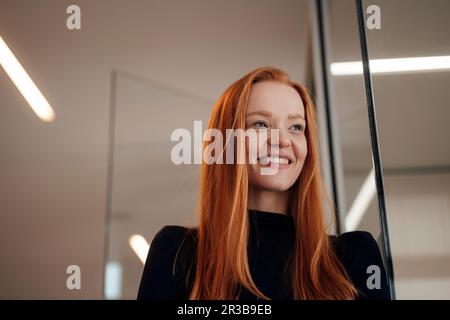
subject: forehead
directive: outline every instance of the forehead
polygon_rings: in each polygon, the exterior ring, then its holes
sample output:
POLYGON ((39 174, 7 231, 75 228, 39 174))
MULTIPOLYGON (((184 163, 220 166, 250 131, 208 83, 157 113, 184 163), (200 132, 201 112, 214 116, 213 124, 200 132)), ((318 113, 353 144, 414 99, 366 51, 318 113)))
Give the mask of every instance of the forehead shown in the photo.
POLYGON ((272 81, 262 81, 264 82, 259 82, 253 85, 251 90, 247 112, 248 113, 256 111, 268 111, 274 114, 279 114, 279 115, 291 113, 299 113, 304 116, 304 107, 303 102, 298 92, 292 87, 288 85, 272 81))

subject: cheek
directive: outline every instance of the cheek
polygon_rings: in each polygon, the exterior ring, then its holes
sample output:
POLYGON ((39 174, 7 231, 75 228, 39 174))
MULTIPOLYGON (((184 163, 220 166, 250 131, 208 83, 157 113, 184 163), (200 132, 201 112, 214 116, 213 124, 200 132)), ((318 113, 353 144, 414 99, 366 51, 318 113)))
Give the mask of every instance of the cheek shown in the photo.
POLYGON ((248 164, 247 169, 248 167, 248 178, 250 183, 254 185, 259 185, 259 183, 261 179, 259 168, 254 164, 248 164))
POLYGON ((308 151, 308 147, 307 142, 305 137, 301 137, 303 138, 298 140, 293 143, 293 148, 297 161, 298 162, 303 163, 306 158, 308 151))
POLYGON ((267 133, 261 133, 257 130, 256 135, 251 135, 246 137, 245 140, 246 160, 251 166, 250 158, 252 158, 256 162, 257 157, 261 155, 262 154, 267 154, 270 149, 269 148, 267 137, 267 133))

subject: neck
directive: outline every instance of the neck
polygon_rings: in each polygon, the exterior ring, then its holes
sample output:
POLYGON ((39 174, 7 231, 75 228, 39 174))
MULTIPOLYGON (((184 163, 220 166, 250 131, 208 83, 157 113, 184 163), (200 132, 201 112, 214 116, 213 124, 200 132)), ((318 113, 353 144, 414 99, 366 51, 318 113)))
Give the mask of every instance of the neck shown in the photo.
POLYGON ((263 211, 272 212, 282 214, 286 214, 288 205, 289 193, 288 191, 280 192, 265 190, 255 190, 250 198, 249 209, 263 211))

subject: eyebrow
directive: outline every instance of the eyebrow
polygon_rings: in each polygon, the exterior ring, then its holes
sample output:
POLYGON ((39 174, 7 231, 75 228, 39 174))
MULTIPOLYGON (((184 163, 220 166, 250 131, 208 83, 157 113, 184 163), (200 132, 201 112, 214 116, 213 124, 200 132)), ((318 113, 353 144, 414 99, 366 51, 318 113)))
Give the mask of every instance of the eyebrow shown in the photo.
POLYGON ((304 116, 300 114, 296 113, 297 114, 290 114, 288 115, 288 119, 291 119, 300 118, 304 120, 305 120, 304 116))
MULTIPOLYGON (((273 116, 271 112, 263 111, 255 111, 247 114, 247 117, 254 115, 261 115, 269 117, 273 116)), ((300 118, 304 120, 305 120, 304 116, 298 113, 293 113, 295 114, 288 114, 288 119, 291 119, 300 118)))

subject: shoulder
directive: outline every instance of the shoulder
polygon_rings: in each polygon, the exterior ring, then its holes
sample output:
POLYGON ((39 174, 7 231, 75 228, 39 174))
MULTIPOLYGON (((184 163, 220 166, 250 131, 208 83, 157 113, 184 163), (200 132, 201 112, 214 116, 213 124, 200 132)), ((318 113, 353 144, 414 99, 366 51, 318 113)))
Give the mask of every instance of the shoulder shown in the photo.
POLYGON ((172 247, 183 240, 186 236, 194 235, 194 228, 189 228, 184 226, 172 225, 166 225, 159 230, 154 237, 152 241, 152 245, 155 246, 172 247))
POLYGON ((191 250, 192 246, 195 242, 196 234, 196 229, 182 226, 168 225, 163 227, 157 232, 152 241, 149 249, 141 279, 138 295, 138 299, 174 299, 185 293, 180 286, 179 276, 185 271, 184 266, 192 260, 193 254, 191 250))
POLYGON ((166 225, 157 232, 152 241, 147 259, 155 261, 156 258, 163 259, 159 261, 164 261, 173 264, 178 253, 186 251, 180 249, 191 249, 195 241, 197 235, 196 228, 189 228, 184 226, 172 225, 166 225))
POLYGON ((381 263, 381 254, 377 243, 373 236, 369 232, 363 231, 353 231, 341 234, 337 236, 332 236, 331 239, 337 255, 343 264, 349 267, 356 267, 356 264, 364 265, 374 262, 381 263))
POLYGON ((346 270, 347 274, 350 278, 357 289, 360 293, 360 298, 379 299, 390 299, 390 295, 386 277, 383 259, 377 242, 374 238, 371 233, 364 231, 347 232, 337 236, 331 236, 331 241, 335 250, 336 254, 346 270))
POLYGON ((378 245, 372 234, 366 231, 354 231, 350 232, 343 233, 337 236, 332 236, 332 240, 334 243, 339 254, 350 254, 362 251, 367 254, 374 254, 379 253, 378 245))

